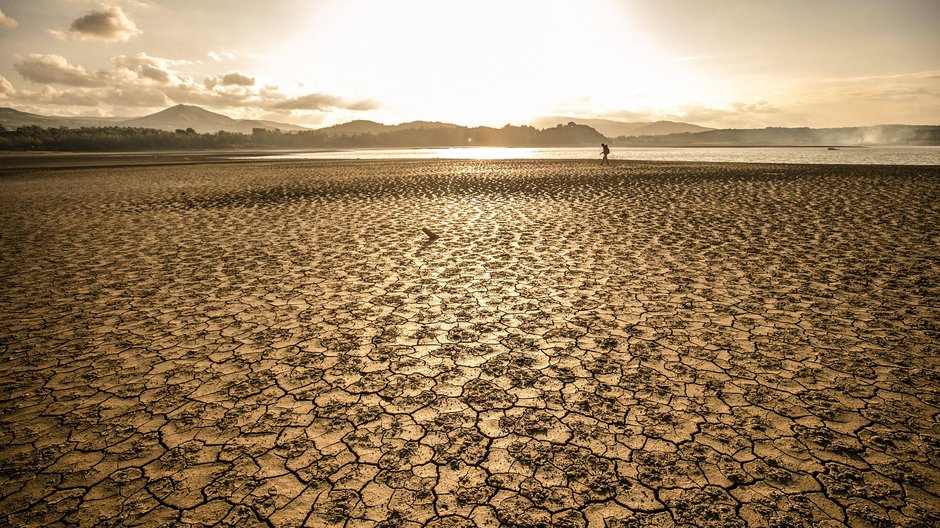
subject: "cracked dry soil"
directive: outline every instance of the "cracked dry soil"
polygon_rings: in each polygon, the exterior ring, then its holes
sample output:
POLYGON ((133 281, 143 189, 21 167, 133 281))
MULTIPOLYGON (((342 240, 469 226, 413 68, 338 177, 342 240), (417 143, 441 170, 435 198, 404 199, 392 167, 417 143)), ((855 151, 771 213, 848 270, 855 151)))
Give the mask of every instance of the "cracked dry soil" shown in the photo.
POLYGON ((241 163, 151 167, 13 171, 0 177, 0 526, 343 526, 347 527, 936 526, 940 523, 940 287, 940 168, 628 163, 608 168, 580 161, 429 161, 241 163), (423 226, 442 236, 428 242, 423 226))

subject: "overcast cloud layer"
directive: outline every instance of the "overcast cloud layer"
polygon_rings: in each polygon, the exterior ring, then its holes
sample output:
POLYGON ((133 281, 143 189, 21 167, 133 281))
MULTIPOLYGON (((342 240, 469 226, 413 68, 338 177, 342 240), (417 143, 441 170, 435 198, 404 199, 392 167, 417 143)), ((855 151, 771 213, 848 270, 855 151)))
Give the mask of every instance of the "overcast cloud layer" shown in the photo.
POLYGON ((180 103, 198 105, 236 117, 266 118, 312 125, 367 118, 390 123, 419 119, 498 125, 546 115, 601 117, 626 121, 677 120, 715 127, 811 126, 852 126, 887 123, 940 124, 940 45, 934 30, 940 23, 940 3, 929 0, 848 0, 775 2, 612 0, 499 2, 495 0, 438 3, 428 0, 357 2, 284 0, 267 4, 244 0, 32 0, 28 2, 0 0, 0 105, 50 115, 143 115, 180 103))

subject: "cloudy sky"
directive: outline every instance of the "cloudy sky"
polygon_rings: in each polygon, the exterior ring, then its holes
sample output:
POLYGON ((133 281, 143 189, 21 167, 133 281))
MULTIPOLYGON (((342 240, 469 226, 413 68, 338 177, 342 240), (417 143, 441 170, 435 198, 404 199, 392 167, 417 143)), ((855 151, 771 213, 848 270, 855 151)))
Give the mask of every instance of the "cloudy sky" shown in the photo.
POLYGON ((43 114, 138 116, 180 103, 199 105, 235 117, 264 118, 317 126, 364 118, 390 123, 422 119, 497 126, 547 115, 602 117, 628 121, 670 119, 717 127, 810 126, 853 126, 889 123, 940 124, 940 1, 934 0, 374 0, 184 0, 0 0, 0 105, 43 114))

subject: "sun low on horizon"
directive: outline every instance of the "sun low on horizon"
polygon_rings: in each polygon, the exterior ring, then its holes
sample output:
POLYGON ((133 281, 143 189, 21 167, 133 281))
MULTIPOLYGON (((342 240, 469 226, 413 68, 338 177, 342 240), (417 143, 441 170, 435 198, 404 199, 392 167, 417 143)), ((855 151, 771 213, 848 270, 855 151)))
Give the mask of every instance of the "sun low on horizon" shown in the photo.
POLYGON ((423 1, 370 4, 366 15, 360 3, 350 2, 309 10, 310 28, 274 50, 270 74, 293 66, 307 78, 322 77, 330 90, 354 92, 368 98, 375 89, 390 110, 399 109, 415 119, 440 120, 472 125, 517 123, 556 111, 583 111, 585 105, 601 111, 662 109, 709 87, 690 70, 657 55, 642 31, 634 27, 626 7, 610 0, 583 2, 524 1, 516 2, 485 1, 472 3, 423 1), (295 64, 290 50, 311 50, 306 60, 295 64))
POLYGON ((178 104, 192 104, 235 117, 259 118, 317 127, 363 118, 388 123, 423 120, 494 126, 528 123, 550 115, 630 121, 680 120, 710 127, 855 126, 887 123, 932 124, 940 122, 940 48, 932 30, 940 19, 939 4, 923 1, 746 2, 726 0, 705 3, 688 0, 482 1, 285 1, 262 5, 254 2, 123 0, 36 0, 32 2, 0 1, 0 105, 47 115, 138 116, 178 104))

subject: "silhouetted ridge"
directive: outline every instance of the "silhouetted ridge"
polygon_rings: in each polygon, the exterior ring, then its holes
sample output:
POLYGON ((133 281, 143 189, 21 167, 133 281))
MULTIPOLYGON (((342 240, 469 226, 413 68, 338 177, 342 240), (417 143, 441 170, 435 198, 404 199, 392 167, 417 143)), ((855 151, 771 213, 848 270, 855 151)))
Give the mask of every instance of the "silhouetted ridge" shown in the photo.
POLYGON ((648 145, 653 146, 816 146, 839 145, 847 146, 860 145, 940 145, 940 125, 879 125, 866 127, 851 127, 814 129, 805 127, 797 128, 771 127, 760 129, 731 129, 713 130, 696 133, 685 133, 654 136, 622 136, 613 140, 615 145, 624 146, 648 145))
POLYGON ((121 122, 121 126, 152 128, 162 130, 171 130, 191 128, 200 133, 208 133, 220 131, 244 133, 249 133, 255 128, 289 130, 307 130, 306 128, 291 124, 257 120, 239 120, 192 105, 179 104, 147 116, 132 119, 121 122))
POLYGON ((420 121, 389 125, 366 120, 360 120, 315 130, 284 123, 259 120, 239 120, 195 106, 180 104, 141 118, 54 117, 28 113, 9 108, 0 108, 0 123, 6 130, 0 133, 0 150, 72 150, 85 151, 151 149, 199 149, 241 147, 264 148, 393 148, 475 146, 539 147, 596 147, 605 142, 615 146, 736 146, 940 145, 940 126, 890 125, 820 129, 798 128, 733 129, 653 135, 676 127, 698 126, 664 121, 643 124, 638 134, 609 139, 593 127, 572 121, 540 130, 534 126, 466 127, 448 123, 420 121))
POLYGON ((72 117, 58 116, 48 116, 20 111, 9 107, 0 108, 0 124, 9 129, 18 128, 26 126, 57 127, 66 127, 73 128, 110 126, 125 120, 128 118, 87 116, 72 117))
POLYGON ((590 126, 607 137, 656 135, 678 133, 707 131, 712 129, 688 123, 668 121, 646 122, 625 122, 608 119, 592 118, 581 118, 554 116, 534 119, 529 123, 538 128, 546 128, 570 122, 590 126))
POLYGON ((329 135, 381 134, 391 132, 416 129, 447 129, 462 128, 458 125, 440 122, 418 121, 409 122, 396 125, 389 125, 367 120, 355 120, 349 122, 322 128, 317 130, 329 135))
POLYGON ((678 133, 693 133, 709 131, 714 129, 687 123, 662 120, 644 125, 637 128, 632 135, 643 136, 654 136, 678 133))

